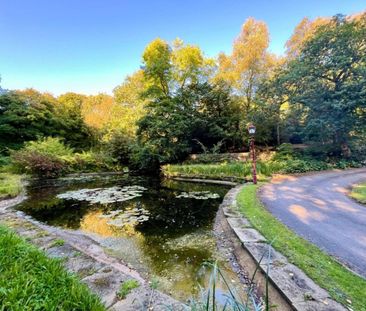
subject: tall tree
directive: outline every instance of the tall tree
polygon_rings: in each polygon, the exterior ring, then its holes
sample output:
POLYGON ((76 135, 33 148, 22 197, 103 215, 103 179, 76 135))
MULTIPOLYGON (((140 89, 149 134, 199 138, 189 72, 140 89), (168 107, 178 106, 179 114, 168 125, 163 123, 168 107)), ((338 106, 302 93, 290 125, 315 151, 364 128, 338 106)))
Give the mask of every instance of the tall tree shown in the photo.
POLYGON ((327 25, 330 21, 330 19, 321 17, 314 19, 316 20, 311 20, 305 16, 295 28, 293 33, 290 38, 286 43, 286 52, 287 56, 290 60, 295 58, 299 56, 303 47, 307 41, 313 37, 317 29, 322 26, 327 25))
POLYGON ((285 82, 290 83, 290 87, 294 92, 290 99, 292 104, 300 104, 304 107, 305 131, 308 139, 332 144, 338 147, 344 156, 350 156, 350 141, 363 133, 366 127, 366 13, 358 19, 351 19, 340 16, 334 17, 331 23, 326 26, 319 27, 313 37, 307 41, 298 58, 292 61, 287 70, 285 82))
POLYGON ((233 49, 231 55, 226 55, 222 53, 219 56, 219 70, 215 79, 227 81, 234 89, 236 94, 241 96, 243 100, 243 107, 246 113, 250 111, 256 91, 262 79, 266 77, 275 63, 275 57, 267 51, 269 43, 269 34, 267 26, 264 22, 249 18, 243 25, 240 33, 233 43, 233 49))
POLYGON ((115 88, 113 92, 116 105, 113 108, 111 112, 111 118, 108 124, 107 135, 106 139, 110 138, 113 133, 118 132, 122 135, 125 135, 130 138, 134 138, 137 130, 137 123, 145 114, 147 101, 143 95, 147 89, 147 84, 145 80, 143 70, 139 70, 126 78, 123 83, 115 88))

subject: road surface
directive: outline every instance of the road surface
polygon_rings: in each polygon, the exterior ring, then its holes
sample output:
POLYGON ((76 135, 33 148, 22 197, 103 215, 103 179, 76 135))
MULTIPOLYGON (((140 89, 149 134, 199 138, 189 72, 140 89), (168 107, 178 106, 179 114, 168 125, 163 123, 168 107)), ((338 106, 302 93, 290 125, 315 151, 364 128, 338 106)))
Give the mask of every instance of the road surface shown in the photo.
POLYGON ((259 195, 261 200, 271 213, 299 235, 315 244, 320 248, 338 259, 352 270, 366 278, 366 206, 357 203, 346 195, 352 185, 361 181, 366 181, 366 168, 341 171, 331 171, 301 176, 287 176, 274 178, 271 183, 262 187, 259 195))

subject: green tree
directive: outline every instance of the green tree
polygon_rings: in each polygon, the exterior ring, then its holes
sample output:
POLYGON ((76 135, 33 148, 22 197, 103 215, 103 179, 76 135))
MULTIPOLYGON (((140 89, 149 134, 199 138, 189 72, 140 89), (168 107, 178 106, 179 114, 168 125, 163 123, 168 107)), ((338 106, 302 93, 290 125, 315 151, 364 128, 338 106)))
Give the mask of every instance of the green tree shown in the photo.
POLYGON ((145 154, 150 153, 152 159, 158 164, 181 161, 192 151, 201 151, 199 146, 197 140, 206 146, 211 147, 224 139, 227 148, 240 144, 241 141, 239 128, 240 114, 238 105, 230 99, 230 89, 223 85, 217 85, 213 86, 207 83, 192 84, 184 88, 180 88, 176 95, 157 102, 151 102, 147 108, 147 114, 140 120, 139 124, 138 137, 140 145, 144 148, 145 154))
POLYGON ((27 90, 22 92, 8 92, 0 96, 0 153, 7 153, 9 148, 12 149, 17 149, 21 147, 24 141, 35 140, 37 137, 47 135, 57 135, 58 122, 56 118, 55 119, 54 99, 47 95, 46 96, 33 90, 27 90))
POLYGON ((291 62, 286 70, 283 81, 287 86, 290 95, 290 104, 295 105, 301 105, 304 119, 304 133, 308 140, 318 141, 324 144, 333 144, 346 157, 351 156, 350 142, 363 134, 366 126, 366 14, 356 19, 352 19, 337 15, 327 26, 319 27, 311 39, 307 40, 298 57, 291 62))

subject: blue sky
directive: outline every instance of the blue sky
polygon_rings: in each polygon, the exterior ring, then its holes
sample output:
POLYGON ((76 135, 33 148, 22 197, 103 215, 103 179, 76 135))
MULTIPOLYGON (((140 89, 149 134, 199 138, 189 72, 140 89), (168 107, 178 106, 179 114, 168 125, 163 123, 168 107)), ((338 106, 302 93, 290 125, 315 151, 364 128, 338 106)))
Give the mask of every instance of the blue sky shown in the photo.
POLYGON ((229 52, 233 41, 244 21, 250 16, 264 21, 268 24, 271 35, 271 51, 282 54, 284 44, 291 34, 297 23, 304 17, 330 16, 338 13, 349 14, 361 11, 366 9, 366 0, 360 0, 230 0, 212 1, 204 0, 152 0, 148 1, 100 0, 0 0, 0 63, 1 87, 11 89, 20 89, 30 87, 43 91, 48 91, 56 95, 69 91, 91 94, 102 92, 111 93, 114 87, 122 82, 125 76, 139 68, 144 47, 157 36, 170 41, 179 36, 187 43, 198 44, 208 56, 216 56, 220 51, 229 52))

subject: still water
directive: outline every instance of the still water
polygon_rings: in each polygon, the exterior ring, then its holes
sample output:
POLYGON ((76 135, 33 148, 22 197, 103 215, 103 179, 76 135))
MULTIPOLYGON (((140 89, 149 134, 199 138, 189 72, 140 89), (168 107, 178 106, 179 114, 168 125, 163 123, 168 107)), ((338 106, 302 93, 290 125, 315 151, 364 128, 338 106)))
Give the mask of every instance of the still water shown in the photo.
POLYGON ((96 239, 108 253, 121 259, 137 270, 145 277, 157 283, 159 289, 182 301, 199 295, 200 286, 208 286, 210 271, 203 267, 204 262, 219 261, 222 269, 233 283, 237 282, 236 276, 217 252, 215 238, 212 230, 217 209, 228 189, 223 186, 199 184, 145 177, 132 177, 125 174, 115 176, 86 176, 78 178, 68 178, 44 182, 33 182, 28 188, 29 198, 16 208, 36 219, 52 226, 82 231, 96 239))

